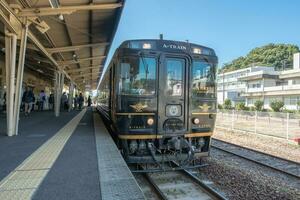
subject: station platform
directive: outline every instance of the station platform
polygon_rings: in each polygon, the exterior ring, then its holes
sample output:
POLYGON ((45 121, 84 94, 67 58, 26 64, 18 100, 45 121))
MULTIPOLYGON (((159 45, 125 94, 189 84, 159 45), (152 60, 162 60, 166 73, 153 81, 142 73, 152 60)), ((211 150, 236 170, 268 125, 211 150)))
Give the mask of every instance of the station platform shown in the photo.
MULTIPOLYGON (((33 112, 29 117, 21 116, 20 121, 19 135, 12 137, 4 136, 4 132, 0 132, 0 200, 13 199, 13 200, 40 199, 145 199, 144 195, 130 171, 105 127, 99 115, 90 108, 81 111, 61 112, 60 117, 54 117, 53 112, 33 112)), ((0 116, 0 130, 5 130, 5 120, 4 116, 0 116)))

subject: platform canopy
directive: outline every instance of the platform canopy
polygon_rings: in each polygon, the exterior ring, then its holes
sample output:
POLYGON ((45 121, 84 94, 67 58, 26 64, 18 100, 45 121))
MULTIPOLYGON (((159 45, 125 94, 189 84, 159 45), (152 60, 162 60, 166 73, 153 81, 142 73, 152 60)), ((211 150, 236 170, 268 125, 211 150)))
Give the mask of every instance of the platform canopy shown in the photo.
MULTIPOLYGON (((8 21, 0 25, 8 28, 15 28, 16 24, 21 23, 25 20, 30 23, 28 35, 28 41, 26 53, 25 69, 32 70, 46 78, 53 79, 55 70, 61 70, 66 75, 66 79, 73 82, 78 87, 82 89, 95 89, 102 72, 104 63, 117 27, 121 12, 124 4, 124 0, 1 0, 0 4, 2 21, 8 21)), ((4 44, 4 33, 1 33, 1 44, 4 44)), ((3 27, 0 30, 5 30, 3 27)))

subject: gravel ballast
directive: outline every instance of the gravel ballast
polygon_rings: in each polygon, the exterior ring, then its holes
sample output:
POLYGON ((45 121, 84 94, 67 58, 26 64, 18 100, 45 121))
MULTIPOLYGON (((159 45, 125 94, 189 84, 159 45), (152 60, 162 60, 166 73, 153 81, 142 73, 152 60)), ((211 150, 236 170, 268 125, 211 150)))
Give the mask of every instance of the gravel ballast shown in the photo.
POLYGON ((223 192, 228 199, 238 200, 251 199, 261 199, 265 200, 272 199, 300 199, 300 193, 299 188, 300 182, 296 180, 291 181, 285 177, 278 176, 274 175, 274 172, 267 172, 269 169, 263 169, 259 166, 241 159, 230 156, 218 151, 213 150, 210 158, 204 159, 205 163, 209 164, 209 166, 199 169, 198 176, 204 180, 213 182, 213 187, 217 190, 223 192))
POLYGON ((227 130, 219 128, 217 128, 214 133, 213 137, 221 140, 242 146, 252 149, 253 149, 276 156, 287 159, 295 161, 300 163, 300 146, 296 144, 291 144, 284 140, 265 136, 261 135, 257 135, 249 133, 239 132, 227 130))

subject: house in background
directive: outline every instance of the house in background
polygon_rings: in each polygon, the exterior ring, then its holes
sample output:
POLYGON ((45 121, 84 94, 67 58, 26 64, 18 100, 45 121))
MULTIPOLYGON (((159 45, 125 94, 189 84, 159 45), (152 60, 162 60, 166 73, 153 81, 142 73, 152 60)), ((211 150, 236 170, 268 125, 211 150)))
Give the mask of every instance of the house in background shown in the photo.
POLYGON ((277 72, 278 76, 275 74, 268 74, 268 78, 261 77, 254 80, 249 77, 241 77, 239 81, 245 81, 248 87, 246 92, 241 95, 246 98, 246 106, 252 106, 256 100, 262 100, 264 103, 264 108, 270 108, 270 103, 275 100, 280 100, 284 102, 285 108, 293 110, 298 109, 297 102, 300 101, 300 53, 295 53, 293 59, 293 69, 277 72), (251 87, 255 81, 259 84, 262 86, 255 88, 251 87))
POLYGON ((255 101, 260 100, 264 102, 264 108, 270 108, 270 104, 272 101, 279 100, 284 102, 285 108, 293 110, 298 109, 297 102, 300 102, 300 53, 295 53, 293 56, 293 68, 289 70, 279 71, 275 71, 274 67, 270 67, 256 66, 221 74, 218 75, 218 103, 222 105, 225 99, 229 99, 235 104, 241 101, 245 102, 246 106, 254 106, 255 101))
POLYGON ((256 73, 274 72, 274 68, 273 67, 261 66, 252 66, 254 67, 250 67, 233 71, 224 73, 221 73, 217 75, 217 92, 218 104, 223 104, 226 99, 230 99, 232 101, 233 105, 237 104, 239 102, 245 102, 246 100, 245 96, 240 95, 245 94, 247 91, 247 82, 243 80, 239 79, 242 77, 247 77, 249 74, 256 73))

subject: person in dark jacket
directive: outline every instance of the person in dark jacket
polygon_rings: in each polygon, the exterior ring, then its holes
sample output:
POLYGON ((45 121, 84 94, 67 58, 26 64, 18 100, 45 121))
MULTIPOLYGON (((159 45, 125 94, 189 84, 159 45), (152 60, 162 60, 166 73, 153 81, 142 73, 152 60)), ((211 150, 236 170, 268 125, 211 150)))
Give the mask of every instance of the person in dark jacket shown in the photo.
POLYGON ((68 94, 67 96, 66 92, 63 92, 62 96, 61 97, 61 103, 62 107, 64 110, 68 110, 68 94))
POLYGON ((6 111, 6 92, 4 92, 3 99, 4 99, 3 104, 3 111, 6 111))
POLYGON ((39 111, 43 111, 44 107, 44 104, 46 100, 46 95, 44 91, 45 90, 41 90, 40 94, 39 94, 38 109, 39 111))
POLYGON ((23 94, 22 101, 25 105, 25 114, 27 117, 30 113, 32 108, 32 106, 35 100, 34 94, 33 94, 32 90, 27 87, 26 86, 25 91, 23 94))
POLYGON ((52 92, 49 97, 49 109, 52 110, 54 109, 54 95, 52 92))
POLYGON ((80 93, 78 99, 79 109, 83 109, 82 108, 84 102, 84 99, 82 93, 80 93))
POLYGON ((88 106, 90 107, 92 103, 91 96, 89 96, 88 99, 88 106))
POLYGON ((77 94, 76 94, 74 98, 74 110, 77 110, 78 106, 78 100, 79 98, 77 94))

